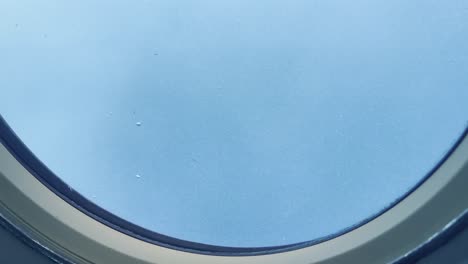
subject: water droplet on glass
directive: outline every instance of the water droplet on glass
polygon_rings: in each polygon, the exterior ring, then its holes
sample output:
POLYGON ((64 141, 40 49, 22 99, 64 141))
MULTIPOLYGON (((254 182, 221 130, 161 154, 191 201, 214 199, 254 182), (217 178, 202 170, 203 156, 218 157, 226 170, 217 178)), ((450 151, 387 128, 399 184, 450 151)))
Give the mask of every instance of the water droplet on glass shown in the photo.
POLYGON ((140 122, 136 122, 136 126, 141 126, 143 124, 140 122))
POLYGON ((141 178, 141 175, 137 174, 134 176, 137 178, 141 178))

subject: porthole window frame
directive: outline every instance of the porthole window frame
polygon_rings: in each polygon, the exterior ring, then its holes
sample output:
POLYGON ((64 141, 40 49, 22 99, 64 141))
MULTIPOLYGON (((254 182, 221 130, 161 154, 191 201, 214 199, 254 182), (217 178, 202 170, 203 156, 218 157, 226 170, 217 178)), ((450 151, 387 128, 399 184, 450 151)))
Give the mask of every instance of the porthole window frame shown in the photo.
POLYGON ((106 222, 106 219, 88 212, 86 208, 80 207, 80 200, 71 200, 41 179, 40 174, 47 171, 37 171, 38 167, 30 162, 40 162, 30 153, 19 153, 18 149, 26 148, 16 136, 3 119, 0 119, 0 215, 4 222, 30 240, 35 245, 55 256, 71 263, 159 263, 241 263, 377 263, 404 262, 413 254, 444 234, 466 218, 468 205, 468 194, 462 186, 468 186, 468 138, 466 130, 449 153, 419 185, 381 214, 335 236, 316 241, 296 244, 283 247, 247 249, 214 247, 192 247, 195 243, 186 243, 170 238, 173 244, 157 243, 139 234, 132 233, 115 223, 106 222))

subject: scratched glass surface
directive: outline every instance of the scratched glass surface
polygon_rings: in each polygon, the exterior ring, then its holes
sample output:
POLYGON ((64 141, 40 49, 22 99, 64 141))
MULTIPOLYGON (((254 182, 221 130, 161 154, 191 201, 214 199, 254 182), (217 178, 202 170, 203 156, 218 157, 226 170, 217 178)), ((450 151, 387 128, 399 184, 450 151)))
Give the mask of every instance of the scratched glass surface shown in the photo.
POLYGON ((376 214, 401 197, 427 175, 448 151, 463 131, 468 121, 468 2, 464 0, 433 1, 335 0, 249 1, 181 0, 111 1, 1 0, 0 5, 0 113, 33 152, 74 190, 108 211, 145 228, 176 238, 213 245, 250 247, 283 245, 316 239, 339 232, 376 214))

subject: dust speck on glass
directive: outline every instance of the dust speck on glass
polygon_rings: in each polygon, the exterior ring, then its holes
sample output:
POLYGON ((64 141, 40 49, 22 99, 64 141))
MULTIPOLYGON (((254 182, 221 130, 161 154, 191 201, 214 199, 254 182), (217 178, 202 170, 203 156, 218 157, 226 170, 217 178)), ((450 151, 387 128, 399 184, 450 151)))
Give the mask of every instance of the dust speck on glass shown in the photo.
POLYGON ((75 191, 116 215, 145 228, 176 238, 213 245, 249 247, 282 245, 312 240, 338 232, 374 215, 399 198, 419 182, 448 151, 468 123, 468 2, 463 0, 431 1, 338 0, 246 1, 185 0, 181 1, 117 1, 1 0, 0 8, 0 113, 31 150, 75 191))

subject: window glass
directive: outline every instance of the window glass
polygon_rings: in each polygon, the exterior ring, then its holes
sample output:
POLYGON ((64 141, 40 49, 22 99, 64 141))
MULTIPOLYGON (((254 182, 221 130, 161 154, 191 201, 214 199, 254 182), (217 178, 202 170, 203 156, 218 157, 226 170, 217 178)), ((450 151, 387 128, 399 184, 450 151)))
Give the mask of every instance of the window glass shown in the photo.
POLYGON ((217 1, 213 0, 65 1, 1 0, 0 5, 0 113, 32 152, 73 189, 104 209, 140 226, 168 236, 211 245, 245 247, 275 246, 312 240, 333 234, 375 215, 401 197, 423 179, 444 156, 464 130, 468 120, 468 5, 466 1, 302 0, 217 1))

